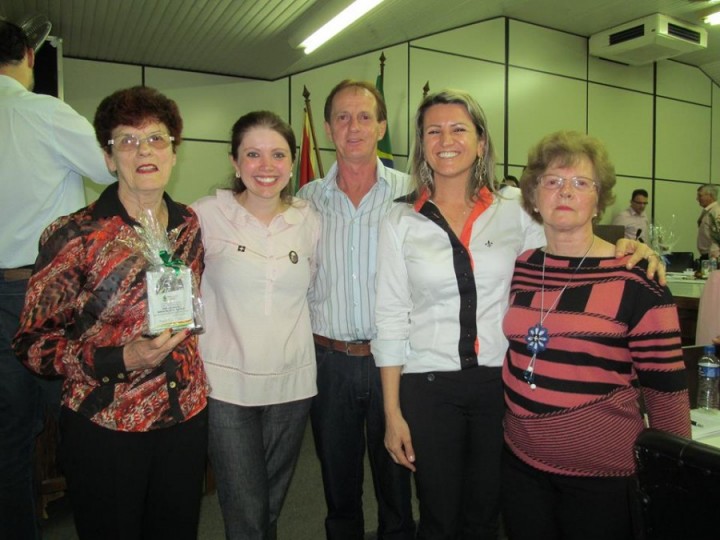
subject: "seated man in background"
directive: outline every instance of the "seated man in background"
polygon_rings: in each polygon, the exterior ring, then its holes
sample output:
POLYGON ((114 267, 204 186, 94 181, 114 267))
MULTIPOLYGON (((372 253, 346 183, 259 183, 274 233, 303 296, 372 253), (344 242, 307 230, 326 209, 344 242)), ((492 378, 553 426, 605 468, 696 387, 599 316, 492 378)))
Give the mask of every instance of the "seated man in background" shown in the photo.
POLYGON ((634 240, 638 240, 645 243, 649 243, 649 224, 647 216, 644 213, 648 203, 648 192, 643 189, 637 189, 632 192, 630 204, 628 208, 615 215, 612 222, 613 225, 620 225, 625 227, 625 238, 634 240))

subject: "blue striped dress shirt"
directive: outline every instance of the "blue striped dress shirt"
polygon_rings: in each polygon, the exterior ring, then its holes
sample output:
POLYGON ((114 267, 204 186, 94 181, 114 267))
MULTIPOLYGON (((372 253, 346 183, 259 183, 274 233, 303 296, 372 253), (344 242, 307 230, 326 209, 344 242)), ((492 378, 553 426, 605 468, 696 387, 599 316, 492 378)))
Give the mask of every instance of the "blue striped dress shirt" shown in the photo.
POLYGON ((384 166, 378 158, 376 171, 377 181, 356 208, 344 192, 337 185, 337 162, 325 177, 309 183, 298 192, 298 196, 309 201, 321 217, 322 226, 319 246, 318 265, 315 281, 309 293, 309 301, 313 333, 343 341, 366 340, 374 338, 375 286, 379 224, 392 205, 393 200, 409 192, 411 188, 410 177, 406 174, 384 166))

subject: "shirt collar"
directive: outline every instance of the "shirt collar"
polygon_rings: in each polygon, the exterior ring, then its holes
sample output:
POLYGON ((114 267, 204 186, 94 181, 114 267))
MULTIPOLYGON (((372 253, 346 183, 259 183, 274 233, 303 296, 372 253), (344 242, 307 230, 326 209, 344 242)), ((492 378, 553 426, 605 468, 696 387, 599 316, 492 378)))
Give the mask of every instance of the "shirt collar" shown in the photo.
MULTIPOLYGON (((101 194, 95 203, 91 213, 93 219, 97 220, 117 216, 121 217, 125 222, 131 225, 138 225, 137 221, 130 217, 125 208, 120 201, 118 193, 119 183, 115 182, 107 187, 101 194)), ((168 211, 168 229, 173 229, 181 225, 190 214, 187 208, 180 206, 173 201, 168 194, 164 192, 163 199, 166 203, 168 211)))
POLYGON ((23 90, 27 91, 27 89, 16 79, 8 75, 0 74, 0 86, 13 87, 17 89, 23 90))
MULTIPOLYGON (((246 223, 250 220, 256 219, 247 209, 237 202, 235 198, 235 193, 229 189, 218 189, 215 194, 220 203, 220 207, 227 218, 231 221, 236 222, 240 221, 246 223)), ((300 223, 303 219, 302 213, 297 206, 299 200, 294 198, 292 204, 285 210, 273 219, 281 218, 287 225, 292 225, 300 223)))
MULTIPOLYGON (((338 165, 336 161, 328 172, 325 178, 324 188, 326 192, 335 191, 341 191, 337 184, 338 176, 338 165)), ((388 169, 382 161, 378 158, 376 158, 376 183, 381 183, 385 186, 390 186, 390 182, 387 178, 387 171, 388 169)))

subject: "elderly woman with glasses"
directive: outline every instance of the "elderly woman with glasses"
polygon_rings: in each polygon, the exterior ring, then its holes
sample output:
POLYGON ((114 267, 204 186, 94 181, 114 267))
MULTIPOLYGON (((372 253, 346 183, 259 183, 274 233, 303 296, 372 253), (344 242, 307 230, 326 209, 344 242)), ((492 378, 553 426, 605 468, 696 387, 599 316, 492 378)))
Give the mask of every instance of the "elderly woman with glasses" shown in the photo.
POLYGON ((146 242, 138 227, 141 216, 151 212, 166 238, 174 268, 186 266, 197 283, 203 269, 203 250, 198 219, 191 209, 174 201, 164 191, 176 161, 176 148, 181 139, 182 120, 175 102, 151 88, 136 87, 116 92, 100 103, 93 123, 109 169, 119 181, 106 189, 94 203, 51 224, 44 232, 14 346, 16 353, 31 370, 42 376, 63 377, 60 459, 67 483, 79 539, 196 538, 207 442, 207 382, 198 350, 197 337, 185 329, 173 333, 170 329, 149 337, 147 321, 148 302, 146 242))
POLYGON ((642 265, 628 271, 625 260, 615 258, 615 246, 594 235, 592 224, 614 199, 615 170, 603 145, 596 139, 577 132, 559 132, 546 136, 531 151, 521 181, 522 201, 526 211, 545 228, 546 246, 526 251, 517 259, 511 289, 510 306, 502 325, 510 346, 503 372, 506 406, 502 498, 506 529, 511 540, 561 539, 632 539, 631 509, 634 467, 633 442, 646 424, 639 403, 644 402, 650 427, 690 437, 689 404, 676 307, 668 289, 647 278, 642 265))

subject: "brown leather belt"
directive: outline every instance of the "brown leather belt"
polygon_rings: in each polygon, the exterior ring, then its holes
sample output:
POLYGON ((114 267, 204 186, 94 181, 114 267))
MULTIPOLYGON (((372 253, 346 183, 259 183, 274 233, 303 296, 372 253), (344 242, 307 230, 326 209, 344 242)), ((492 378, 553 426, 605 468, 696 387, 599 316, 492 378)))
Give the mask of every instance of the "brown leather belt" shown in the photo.
POLYGON ((3 280, 9 282, 27 280, 31 277, 33 269, 32 265, 31 266, 24 267, 9 269, 0 269, 0 275, 2 275, 3 280))
POLYGON ((315 343, 323 347, 339 352, 341 352, 349 356, 371 356, 370 341, 366 340, 351 341, 349 342, 331 339, 326 337, 315 334, 313 336, 315 343))

